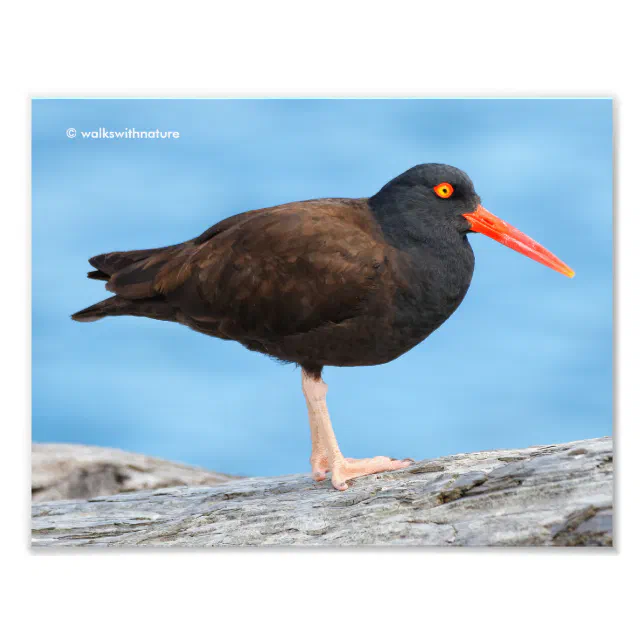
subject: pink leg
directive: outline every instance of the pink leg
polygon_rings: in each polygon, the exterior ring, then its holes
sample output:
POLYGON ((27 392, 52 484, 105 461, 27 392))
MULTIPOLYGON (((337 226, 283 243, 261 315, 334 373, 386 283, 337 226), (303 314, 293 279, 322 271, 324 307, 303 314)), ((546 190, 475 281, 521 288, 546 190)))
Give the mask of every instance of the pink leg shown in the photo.
POLYGON ((332 485, 339 490, 344 490, 348 489, 347 480, 370 474, 401 469, 410 465, 412 460, 395 460, 388 457, 381 456, 365 459, 345 459, 340 450, 332 427, 326 403, 327 386, 321 378, 317 379, 302 370, 302 385, 308 408, 313 447, 311 459, 314 480, 322 480, 326 471, 330 470, 332 474, 332 485))
POLYGON ((326 474, 329 470, 329 465, 325 447, 324 446, 320 435, 316 417, 307 398, 307 407, 308 411, 311 435, 312 449, 310 460, 313 481, 321 481, 325 479, 326 474))

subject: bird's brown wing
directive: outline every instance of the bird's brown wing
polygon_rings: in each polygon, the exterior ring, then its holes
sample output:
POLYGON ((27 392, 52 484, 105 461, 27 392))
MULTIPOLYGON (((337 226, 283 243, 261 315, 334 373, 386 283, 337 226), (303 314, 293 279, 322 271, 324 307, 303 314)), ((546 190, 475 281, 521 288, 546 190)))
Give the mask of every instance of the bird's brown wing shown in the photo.
POLYGON ((290 204, 239 215, 209 230, 191 243, 170 249, 114 275, 108 284, 108 290, 127 297, 152 297, 162 295, 196 328, 219 336, 242 341, 272 341, 280 337, 304 333, 326 325, 338 324, 352 317, 362 315, 371 307, 383 307, 388 299, 382 293, 391 287, 385 276, 389 269, 386 246, 364 200, 318 200, 290 204))

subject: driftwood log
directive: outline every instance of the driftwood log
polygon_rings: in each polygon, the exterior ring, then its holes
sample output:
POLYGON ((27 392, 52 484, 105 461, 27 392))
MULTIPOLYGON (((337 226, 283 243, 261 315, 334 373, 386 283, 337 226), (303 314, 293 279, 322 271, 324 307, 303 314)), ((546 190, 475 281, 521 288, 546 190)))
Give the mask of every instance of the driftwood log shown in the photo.
POLYGON ((33 443, 32 448, 32 500, 36 502, 69 499, 86 499, 120 493, 174 486, 212 486, 238 478, 178 463, 112 448, 58 443, 33 443))
POLYGON ((346 493, 333 490, 329 480, 317 484, 304 474, 264 478, 237 479, 207 487, 184 486, 103 496, 81 501, 64 500, 33 503, 33 545, 38 547, 83 546, 279 546, 298 545, 321 546, 417 546, 612 546, 613 470, 612 440, 607 437, 554 445, 454 455, 415 463, 409 469, 356 479, 346 493))

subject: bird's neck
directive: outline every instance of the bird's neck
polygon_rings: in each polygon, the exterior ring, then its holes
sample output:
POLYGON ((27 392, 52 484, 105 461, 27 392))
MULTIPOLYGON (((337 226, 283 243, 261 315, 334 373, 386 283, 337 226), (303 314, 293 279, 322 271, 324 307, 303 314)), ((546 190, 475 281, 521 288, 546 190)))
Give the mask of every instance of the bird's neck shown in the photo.
POLYGON ((386 242, 399 251, 400 269, 408 279, 410 290, 417 291, 416 296, 419 306, 433 308, 434 300, 441 299, 447 308, 454 310, 463 298, 471 281, 474 267, 474 254, 465 234, 460 232, 446 220, 433 216, 429 209, 429 198, 423 191, 410 188, 403 191, 398 190, 394 192, 382 191, 367 201, 381 229, 386 242))
POLYGON ((427 223, 431 218, 426 198, 421 189, 408 188, 404 190, 386 187, 368 200, 368 204, 381 228, 386 241, 391 245, 401 250, 411 250, 418 247, 431 244, 432 233, 431 226, 427 223))

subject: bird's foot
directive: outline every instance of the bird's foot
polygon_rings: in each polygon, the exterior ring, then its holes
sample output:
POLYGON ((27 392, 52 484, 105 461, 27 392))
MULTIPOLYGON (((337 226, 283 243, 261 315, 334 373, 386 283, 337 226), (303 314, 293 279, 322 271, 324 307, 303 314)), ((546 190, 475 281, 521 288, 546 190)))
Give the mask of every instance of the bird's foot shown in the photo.
POLYGON ((343 491, 348 489, 347 481, 361 476, 389 471, 393 471, 405 468, 414 463, 413 459, 397 460, 389 457, 381 456, 362 459, 343 458, 338 466, 334 470, 332 474, 332 485, 338 490, 343 491))

